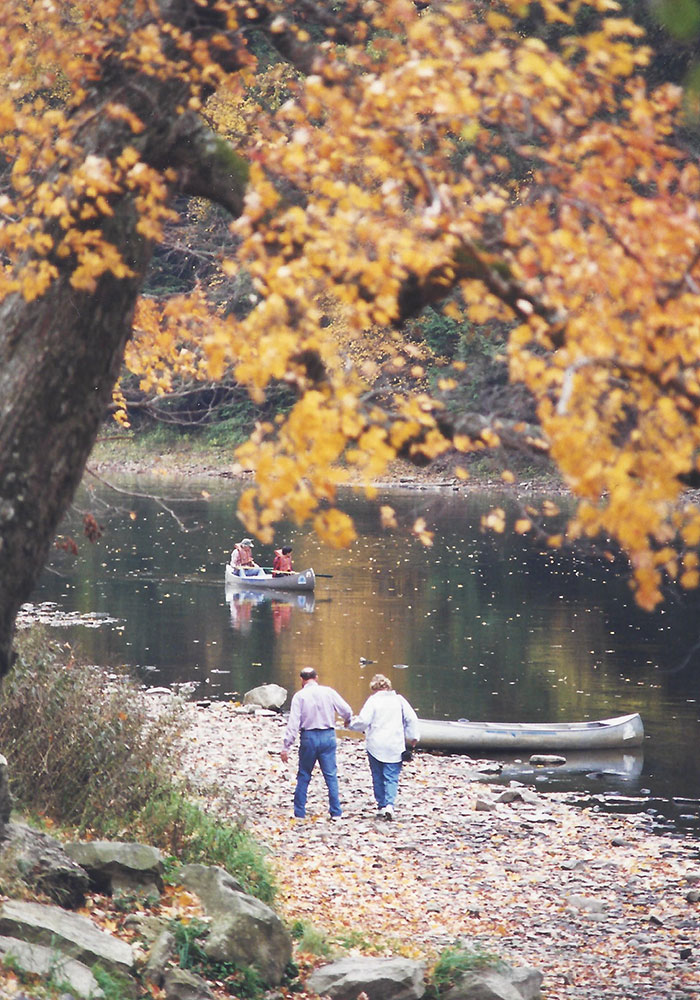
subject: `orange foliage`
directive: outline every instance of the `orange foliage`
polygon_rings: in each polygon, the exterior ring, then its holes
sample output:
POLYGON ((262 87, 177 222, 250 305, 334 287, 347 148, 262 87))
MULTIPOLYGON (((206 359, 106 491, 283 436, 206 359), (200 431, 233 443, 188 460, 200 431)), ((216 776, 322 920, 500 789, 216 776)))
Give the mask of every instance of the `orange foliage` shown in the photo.
MULTIPOLYGON (((186 112, 202 110, 249 160, 246 200, 221 257, 222 277, 247 272, 254 287, 250 312, 241 320, 213 311, 203 290, 167 303, 141 302, 126 362, 147 387, 167 391, 174 370, 205 379, 230 371, 259 399, 269 381, 283 379, 298 388, 298 401, 284 422, 259 427, 238 458, 256 469, 257 484, 241 501, 246 527, 268 540, 277 517, 314 518, 317 529, 338 544, 348 543, 353 527, 333 506, 336 488, 351 474, 377 479, 398 453, 423 461, 456 447, 460 452, 501 444, 495 429, 452 439, 439 405, 425 394, 420 361, 400 341, 380 359, 413 371, 416 393, 393 399, 390 383, 378 400, 366 391, 377 370, 358 345, 455 292, 473 323, 511 322, 508 352, 511 378, 525 383, 536 399, 544 440, 579 503, 566 537, 614 537, 628 555, 641 605, 654 607, 665 574, 696 586, 700 515, 695 505, 676 505, 685 479, 700 470, 700 173, 695 158, 674 142, 682 95, 671 86, 649 94, 637 74, 647 58, 638 29, 611 0, 549 0, 539 5, 550 24, 572 28, 546 41, 521 34, 513 19, 528 13, 528 0, 443 0, 420 12, 409 0, 341 4, 355 35, 336 48, 334 27, 311 59, 306 29, 294 24, 295 3, 217 1, 227 27, 199 38, 183 25, 163 23, 156 3, 134 0, 126 14, 119 0, 60 2, 33 7, 30 29, 23 0, 7 0, 0 55, 0 146, 8 164, 0 197, 0 299, 19 290, 28 301, 46 293, 60 268, 71 266, 74 288, 89 290, 105 271, 124 281, 132 272, 107 235, 117 194, 134 194, 141 235, 157 241, 171 215, 178 170, 141 161, 138 136, 153 124, 115 97, 100 110, 106 119, 128 125, 131 141, 112 159, 80 146, 86 93, 115 55, 142 80, 168 73, 187 82, 186 112), (264 20, 269 39, 281 39, 298 72, 271 70, 260 106, 247 93, 253 60, 240 58, 252 23, 264 20), (572 30, 583 7, 591 14, 586 35, 572 30), (237 52, 236 73, 225 70, 227 51, 237 52), (342 319, 342 330, 324 321, 329 310, 342 319)), ((493 511, 486 522, 503 531, 502 512, 493 511)), ((424 524, 415 533, 430 543, 424 524)))

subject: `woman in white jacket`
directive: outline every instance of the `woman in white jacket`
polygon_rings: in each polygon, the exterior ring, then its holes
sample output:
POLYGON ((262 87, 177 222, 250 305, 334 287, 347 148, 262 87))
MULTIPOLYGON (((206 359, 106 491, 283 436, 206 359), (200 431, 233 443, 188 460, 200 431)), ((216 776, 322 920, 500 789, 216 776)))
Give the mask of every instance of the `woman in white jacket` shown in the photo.
POLYGON ((405 698, 393 690, 390 679, 381 674, 375 674, 370 683, 370 689, 373 693, 367 700, 358 716, 353 719, 351 728, 366 733, 366 746, 379 818, 393 820, 400 771, 402 766, 402 757, 407 745, 414 747, 419 739, 418 719, 414 710, 405 698))

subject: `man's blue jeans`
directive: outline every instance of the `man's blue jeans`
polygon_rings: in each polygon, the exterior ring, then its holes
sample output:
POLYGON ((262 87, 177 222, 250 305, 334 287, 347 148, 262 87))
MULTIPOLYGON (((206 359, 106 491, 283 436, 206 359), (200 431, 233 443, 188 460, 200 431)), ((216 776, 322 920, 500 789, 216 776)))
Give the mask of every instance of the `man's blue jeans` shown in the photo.
POLYGON ((314 766, 318 762, 328 789, 330 815, 336 817, 341 815, 336 762, 336 742, 335 729, 326 730, 305 730, 300 735, 300 743, 297 781, 294 799, 294 815, 301 818, 305 817, 307 793, 314 766))
POLYGON ((399 777, 403 761, 391 762, 384 762, 377 759, 368 753, 368 757, 371 773, 374 793, 378 809, 382 809, 389 805, 394 806, 398 789, 399 777))

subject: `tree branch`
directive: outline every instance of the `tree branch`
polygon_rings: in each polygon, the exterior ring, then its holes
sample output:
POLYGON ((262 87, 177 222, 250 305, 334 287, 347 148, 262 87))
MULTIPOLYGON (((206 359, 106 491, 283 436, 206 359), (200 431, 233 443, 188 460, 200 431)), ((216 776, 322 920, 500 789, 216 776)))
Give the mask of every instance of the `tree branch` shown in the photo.
POLYGON ((562 311, 554 309, 537 297, 530 294, 517 282, 510 277, 506 262, 479 249, 473 241, 464 238, 449 264, 433 270, 424 278, 419 279, 415 274, 409 274, 398 296, 399 313, 395 321, 396 326, 403 324, 406 320, 419 314, 428 306, 441 303, 462 280, 480 280, 491 293, 509 307, 519 319, 527 321, 534 315, 541 316, 550 327, 550 335, 555 336, 566 326, 567 317, 562 311))
MULTIPOLYGON (((152 500, 171 516, 183 533, 187 533, 190 531, 184 523, 170 506, 165 502, 165 498, 149 493, 140 493, 135 491, 122 489, 116 486, 111 482, 101 476, 88 466, 86 466, 85 473, 119 495, 135 498, 152 500)), ((177 502, 200 502, 202 498, 201 496, 186 498, 188 497, 177 498, 177 502)), ((175 502, 168 498, 169 503, 175 502)))
POLYGON ((180 190, 187 195, 203 197, 222 206, 236 219, 242 212, 245 192, 249 174, 248 162, 218 136, 194 113, 188 113, 182 117, 178 130, 181 136, 168 151, 167 162, 152 164, 161 168, 172 167, 178 172, 180 190))

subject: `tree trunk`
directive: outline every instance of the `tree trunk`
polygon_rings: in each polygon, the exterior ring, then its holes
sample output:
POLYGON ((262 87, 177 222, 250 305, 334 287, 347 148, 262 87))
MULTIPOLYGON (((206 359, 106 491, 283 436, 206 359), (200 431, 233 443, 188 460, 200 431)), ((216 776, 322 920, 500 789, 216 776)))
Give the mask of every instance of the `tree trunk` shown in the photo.
POLYGON ((70 285, 67 276, 54 283, 47 294, 29 303, 15 296, 0 304, 0 677, 9 670, 14 622, 19 606, 29 598, 46 559, 60 520, 74 495, 109 402, 131 328, 134 305, 151 253, 151 247, 134 233, 135 214, 126 204, 116 221, 117 232, 110 234, 117 246, 130 248, 127 260, 135 277, 121 281, 108 274, 101 278, 95 293, 76 292, 70 285))
MULTIPOLYGON (((17 292, 0 301, 0 679, 10 668, 14 624, 18 608, 29 598, 45 563, 59 523, 77 488, 110 399, 131 330, 134 307, 152 255, 153 243, 138 232, 141 209, 135 192, 127 188, 109 194, 109 205, 100 218, 74 211, 75 225, 101 226, 101 237, 118 251, 132 275, 119 279, 110 272, 101 275, 93 292, 75 290, 70 281, 76 261, 55 255, 49 258, 60 272, 45 293, 28 302, 17 292)), ((72 161, 61 161, 52 175, 31 179, 39 201, 59 178, 70 179, 72 171, 103 159, 114 165, 127 147, 137 150, 142 162, 160 172, 159 181, 171 192, 197 193, 219 203, 233 214, 240 213, 247 176, 246 165, 187 107, 195 85, 179 64, 154 74, 112 54, 89 81, 89 88, 71 120, 72 161), (114 106, 125 107, 146 126, 135 133, 128 120, 107 113, 114 106)), ((201 40, 216 36, 226 21, 213 0, 159 0, 162 22, 183 25, 201 40)), ((236 70, 237 49, 218 45, 227 70, 236 70)), ((54 244, 57 224, 49 218, 43 230, 54 244)), ((164 25, 164 50, 169 46, 168 23, 164 25)), ((85 198, 79 184, 73 197, 85 198)))

